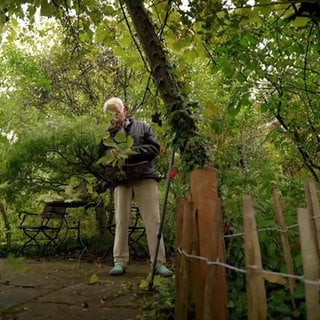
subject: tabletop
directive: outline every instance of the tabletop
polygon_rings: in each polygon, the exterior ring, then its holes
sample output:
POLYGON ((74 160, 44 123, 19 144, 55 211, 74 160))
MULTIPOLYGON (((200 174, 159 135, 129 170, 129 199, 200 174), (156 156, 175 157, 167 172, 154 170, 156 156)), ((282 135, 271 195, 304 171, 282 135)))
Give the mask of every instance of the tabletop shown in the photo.
POLYGON ((80 199, 67 199, 65 200, 46 200, 45 203, 48 206, 54 207, 73 208, 77 208, 81 207, 88 208, 95 207, 99 206, 99 203, 92 201, 88 201, 80 199))

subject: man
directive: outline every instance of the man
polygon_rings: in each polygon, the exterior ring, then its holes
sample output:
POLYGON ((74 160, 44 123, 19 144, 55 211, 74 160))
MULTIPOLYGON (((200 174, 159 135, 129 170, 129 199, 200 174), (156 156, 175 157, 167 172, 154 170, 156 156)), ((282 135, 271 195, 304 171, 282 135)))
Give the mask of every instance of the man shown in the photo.
MULTIPOLYGON (((134 139, 132 150, 134 154, 129 156, 125 164, 135 166, 133 165, 141 166, 138 177, 123 179, 115 180, 114 197, 115 219, 115 235, 113 253, 114 264, 113 268, 109 271, 110 275, 120 275, 124 274, 129 260, 128 235, 128 229, 130 220, 131 204, 133 196, 138 206, 146 229, 150 259, 152 264, 155 256, 158 238, 157 238, 160 222, 159 193, 158 190, 158 177, 153 159, 160 153, 160 146, 156 139, 151 127, 144 121, 138 121, 127 118, 127 109, 121 99, 115 97, 106 101, 103 107, 104 113, 112 113, 114 116, 111 122, 112 127, 108 130, 112 138, 119 131, 123 131, 134 139)), ((165 248, 163 238, 161 237, 156 266, 155 273, 166 277, 171 277, 174 273, 164 265, 165 261, 165 248)), ((100 154, 110 153, 114 153, 117 151, 100 143, 100 154)))

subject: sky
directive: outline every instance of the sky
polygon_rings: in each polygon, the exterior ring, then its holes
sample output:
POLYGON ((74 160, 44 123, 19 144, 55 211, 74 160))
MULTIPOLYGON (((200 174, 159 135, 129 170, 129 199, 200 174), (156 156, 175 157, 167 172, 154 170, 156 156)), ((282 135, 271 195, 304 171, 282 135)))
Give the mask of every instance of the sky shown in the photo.
MULTIPOLYGON (((224 6, 229 9, 235 8, 234 7, 234 6, 232 2, 232 0, 223 0, 224 4, 225 2, 224 6)), ((189 10, 188 9, 190 0, 189 2, 189 0, 182 0, 182 4, 181 9, 189 10)), ((255 4, 255 0, 248 0, 246 4, 252 6, 255 4)))

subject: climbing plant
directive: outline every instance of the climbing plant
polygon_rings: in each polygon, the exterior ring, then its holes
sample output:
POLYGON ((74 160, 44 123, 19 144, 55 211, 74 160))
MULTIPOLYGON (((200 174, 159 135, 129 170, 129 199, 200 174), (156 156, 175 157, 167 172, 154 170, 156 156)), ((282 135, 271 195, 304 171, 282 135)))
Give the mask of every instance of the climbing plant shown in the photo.
MULTIPOLYGON (((176 148, 175 168, 171 173, 169 203, 172 220, 167 225, 173 242, 174 206, 177 196, 188 193, 188 173, 197 166, 213 165, 218 169, 219 193, 223 201, 223 212, 228 232, 241 232, 241 194, 247 190, 255 196, 259 228, 268 227, 273 218, 270 197, 273 186, 280 189, 288 206, 303 206, 301 180, 310 176, 319 181, 319 89, 319 5, 313 1, 226 1, 93 1, 2 0, 0 4, 1 44, 0 66, 1 196, 18 206, 27 205, 41 193, 64 192, 84 179, 95 186, 100 173, 95 161, 95 148, 104 133, 106 119, 102 115, 101 108, 105 99, 111 96, 121 96, 129 108, 130 115, 151 122, 162 146, 157 162, 162 177, 166 175, 172 146, 176 148)), ((272 253, 279 244, 275 238, 266 233, 262 241, 263 253, 272 253)), ((275 268, 281 264, 280 260, 272 254, 264 263, 275 268)), ((288 209, 286 217, 290 225, 295 217, 293 211, 288 209)), ((241 316, 243 312, 232 305, 233 316, 241 316)), ((296 264, 301 268, 300 257, 297 253, 296 264)), ((244 258, 240 254, 232 257, 239 260, 244 258)), ((233 294, 242 301, 237 289, 233 294)), ((241 289, 242 282, 240 278, 236 288, 241 289)))

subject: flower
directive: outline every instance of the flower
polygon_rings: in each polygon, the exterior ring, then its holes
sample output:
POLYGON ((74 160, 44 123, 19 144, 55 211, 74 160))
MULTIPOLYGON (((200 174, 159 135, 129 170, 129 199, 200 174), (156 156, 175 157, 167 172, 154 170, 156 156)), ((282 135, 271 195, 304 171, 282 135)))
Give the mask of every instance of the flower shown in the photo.
POLYGON ((177 169, 172 168, 169 173, 169 179, 175 179, 178 174, 176 170, 177 169))
POLYGON ((225 223, 224 225, 224 229, 227 234, 232 234, 233 232, 231 223, 225 223))

